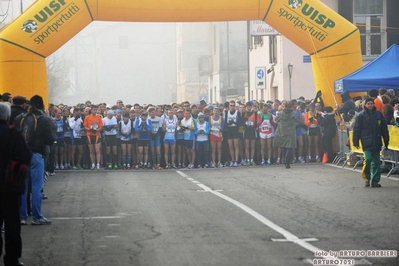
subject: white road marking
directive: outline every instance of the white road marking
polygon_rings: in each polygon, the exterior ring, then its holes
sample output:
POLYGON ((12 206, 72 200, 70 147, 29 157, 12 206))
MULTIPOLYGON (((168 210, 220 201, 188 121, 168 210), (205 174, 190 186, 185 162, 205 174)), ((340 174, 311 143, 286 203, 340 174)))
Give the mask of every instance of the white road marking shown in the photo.
MULTIPOLYGON (((236 200, 235 200, 200 183, 196 186, 198 186, 205 190, 204 191, 212 193, 212 194, 221 198, 229 202, 238 207, 252 216, 270 228, 284 236, 287 241, 292 242, 306 249, 314 254, 316 251, 320 251, 321 249, 309 243, 304 240, 299 238, 290 232, 276 224, 252 209, 236 200)), ((324 256, 319 258, 330 259, 338 259, 338 257, 330 256, 324 256)), ((186 177, 186 175, 180 171, 175 171, 179 174, 184 177, 186 177)), ((372 263, 364 259, 363 263, 364 262, 370 263, 369 265, 372 265, 372 263)))
MULTIPOLYGON (((274 242, 290 242, 289 240, 285 239, 278 239, 272 238, 270 239, 274 242)), ((311 242, 318 241, 318 239, 316 238, 303 238, 305 239, 300 239, 307 242, 311 242)))
POLYGON ((94 217, 53 217, 50 219, 55 220, 83 220, 100 219, 116 219, 123 218, 123 216, 96 216, 94 217))
POLYGON ((109 236, 105 236, 105 238, 111 238, 109 239, 114 238, 118 238, 121 236, 111 235, 109 236))
MULTIPOLYGON (((178 173, 182 176, 188 178, 190 177, 188 176, 184 173, 181 171, 175 171, 178 173)), ((193 180, 195 179, 190 178, 193 180)))

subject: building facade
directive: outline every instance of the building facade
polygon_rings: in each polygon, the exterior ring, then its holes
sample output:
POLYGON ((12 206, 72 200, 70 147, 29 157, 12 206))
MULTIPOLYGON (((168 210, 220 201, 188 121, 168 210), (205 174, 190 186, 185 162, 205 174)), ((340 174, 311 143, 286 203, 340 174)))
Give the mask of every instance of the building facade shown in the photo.
MULTIPOLYGON (((307 99, 313 99, 316 93, 313 78, 313 73, 309 55, 299 48, 293 43, 282 35, 266 36, 253 36, 249 34, 250 45, 249 54, 249 81, 248 88, 245 95, 246 98, 259 100, 292 99, 303 96, 307 99), (257 71, 264 68, 266 88, 260 88, 257 86, 259 79, 257 71)), ((395 0, 321 0, 328 6, 340 14, 349 21, 355 24, 360 29, 363 60, 364 64, 366 64, 377 57, 393 44, 399 44, 399 16, 397 16, 399 9, 399 1, 395 0)), ((334 92, 334 84, 331 84, 331 91, 334 92)))

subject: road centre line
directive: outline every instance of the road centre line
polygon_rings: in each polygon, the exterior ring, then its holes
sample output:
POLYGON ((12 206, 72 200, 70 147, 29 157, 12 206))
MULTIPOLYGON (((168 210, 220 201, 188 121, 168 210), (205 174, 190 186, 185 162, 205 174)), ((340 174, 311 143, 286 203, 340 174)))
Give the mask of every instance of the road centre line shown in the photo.
MULTIPOLYGON (((233 199, 210 188, 205 185, 195 180, 191 182, 196 181, 196 185, 204 189, 204 191, 212 193, 212 194, 229 202, 238 207, 258 220, 273 230, 279 233, 284 236, 287 241, 292 242, 306 249, 314 254, 317 251, 323 250, 319 248, 306 242, 306 240, 298 238, 298 237, 285 229, 274 223, 268 219, 252 209, 236 200, 233 199)), ((323 256, 318 258, 331 259, 339 259, 338 257, 330 256, 323 256)), ((188 176, 180 171, 175 171, 180 175, 188 179, 188 176)))

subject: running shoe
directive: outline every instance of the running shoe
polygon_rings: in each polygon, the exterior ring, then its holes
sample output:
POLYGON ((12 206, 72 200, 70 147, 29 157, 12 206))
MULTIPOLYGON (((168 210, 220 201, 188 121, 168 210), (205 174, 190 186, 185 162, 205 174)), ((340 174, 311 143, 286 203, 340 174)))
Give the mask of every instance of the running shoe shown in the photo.
POLYGON ((34 225, 50 225, 52 222, 44 217, 43 217, 39 219, 36 219, 32 220, 31 224, 34 225))

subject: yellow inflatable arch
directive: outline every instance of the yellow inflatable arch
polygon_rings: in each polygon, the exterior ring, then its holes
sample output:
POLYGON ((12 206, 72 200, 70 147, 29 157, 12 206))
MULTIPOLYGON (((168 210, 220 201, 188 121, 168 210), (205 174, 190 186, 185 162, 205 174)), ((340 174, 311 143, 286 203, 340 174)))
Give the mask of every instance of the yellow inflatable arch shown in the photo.
POLYGON ((253 0, 239 1, 217 0, 195 0, 191 1, 183 0, 154 0, 150 1, 138 0, 39 0, 30 6, 26 11, 0 32, 0 92, 6 91, 29 97, 35 94, 42 95, 46 103, 48 102, 48 90, 45 58, 50 55, 94 20, 103 21, 156 22, 189 22, 263 20, 311 55, 315 81, 316 90, 322 90, 325 102, 329 105, 335 105, 333 84, 335 80, 344 76, 356 70, 362 66, 359 30, 352 24, 318 0, 253 0))

